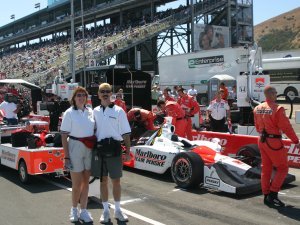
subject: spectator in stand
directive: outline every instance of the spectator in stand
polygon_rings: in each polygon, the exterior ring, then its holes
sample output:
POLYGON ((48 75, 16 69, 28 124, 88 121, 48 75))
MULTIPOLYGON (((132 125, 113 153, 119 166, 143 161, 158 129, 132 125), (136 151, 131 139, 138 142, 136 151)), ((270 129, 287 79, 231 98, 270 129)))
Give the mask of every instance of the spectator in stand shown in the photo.
POLYGON ((198 114, 200 109, 198 102, 191 96, 186 93, 184 88, 180 88, 178 91, 179 98, 177 102, 185 112, 185 116, 187 119, 187 124, 188 122, 187 129, 187 133, 186 135, 189 140, 192 140, 192 121, 191 119, 193 116, 198 114))
POLYGON ((154 126, 154 121, 156 117, 157 116, 150 111, 143 109, 138 108, 134 108, 130 110, 129 110, 127 115, 128 119, 129 122, 133 121, 138 123, 141 127, 145 127, 148 130, 155 130, 159 128, 154 126))
POLYGON ((185 137, 188 132, 187 130, 188 128, 188 122, 186 117, 185 116, 185 112, 177 102, 173 101, 169 101, 159 100, 157 104, 157 106, 166 116, 171 117, 172 117, 172 123, 175 127, 175 134, 176 134, 181 137, 185 137))
POLYGON ((191 89, 188 90, 188 94, 192 96, 196 99, 197 94, 197 90, 194 88, 194 84, 191 84, 191 89))
POLYGON ((122 108, 125 112, 126 114, 127 112, 126 104, 124 100, 122 100, 122 95, 119 91, 117 94, 116 92, 116 100, 114 102, 115 104, 122 108))
POLYGON ((168 88, 165 88, 163 92, 164 100, 167 101, 175 101, 175 99, 170 95, 171 89, 167 87, 168 88))
POLYGON ((228 89, 225 85, 223 81, 220 85, 220 89, 224 91, 222 97, 223 100, 227 101, 229 93, 228 94, 228 89))
POLYGON ((229 106, 226 101, 222 98, 222 90, 220 90, 216 92, 216 98, 212 101, 211 102, 207 109, 207 116, 206 120, 210 123, 210 127, 212 131, 219 132, 224 132, 226 131, 225 124, 225 120, 227 117, 228 125, 232 124, 231 123, 230 114, 230 110, 229 106))

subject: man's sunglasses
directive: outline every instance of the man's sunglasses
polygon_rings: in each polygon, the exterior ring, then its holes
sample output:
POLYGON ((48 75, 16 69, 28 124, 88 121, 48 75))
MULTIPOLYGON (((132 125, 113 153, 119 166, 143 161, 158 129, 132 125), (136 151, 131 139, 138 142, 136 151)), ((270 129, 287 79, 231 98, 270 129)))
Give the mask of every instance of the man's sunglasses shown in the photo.
POLYGON ((102 94, 106 93, 107 94, 111 93, 111 90, 101 90, 98 92, 102 94))

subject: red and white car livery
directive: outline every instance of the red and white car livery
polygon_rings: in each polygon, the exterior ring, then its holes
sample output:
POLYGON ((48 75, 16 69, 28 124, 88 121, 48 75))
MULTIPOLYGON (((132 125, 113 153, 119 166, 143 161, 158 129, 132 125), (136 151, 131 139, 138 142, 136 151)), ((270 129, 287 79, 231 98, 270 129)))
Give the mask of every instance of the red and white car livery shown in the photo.
POLYGON ((18 170, 21 182, 26 183, 30 180, 30 175, 33 175, 55 173, 58 175, 63 175, 63 164, 64 152, 62 147, 42 147, 34 149, 30 149, 27 147, 14 147, 9 143, 5 144, 0 144, 0 165, 4 165, 13 169, 18 170))
MULTIPOLYGON (((238 158, 234 158, 221 154, 222 147, 217 143, 221 140, 216 139, 211 141, 202 140, 190 141, 184 138, 181 138, 174 134, 174 127, 166 123, 162 128, 154 132, 148 131, 143 135, 139 139, 131 148, 131 161, 123 163, 124 165, 130 167, 162 174, 171 168, 171 174, 174 181, 180 188, 189 188, 203 184, 203 187, 236 194, 246 194, 258 191, 260 190, 260 171, 259 166, 255 167, 250 166, 238 158)), ((288 175, 286 181, 288 183, 295 180, 295 176, 288 175)))

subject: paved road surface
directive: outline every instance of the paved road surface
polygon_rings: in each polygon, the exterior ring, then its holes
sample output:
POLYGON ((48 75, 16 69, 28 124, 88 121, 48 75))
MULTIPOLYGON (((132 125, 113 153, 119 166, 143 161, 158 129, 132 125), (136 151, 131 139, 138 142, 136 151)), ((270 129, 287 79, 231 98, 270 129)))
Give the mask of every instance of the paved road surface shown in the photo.
MULTIPOLYGON (((280 193, 280 197, 285 201, 295 207, 280 210, 272 209, 267 207, 262 204, 262 195, 259 193, 238 198, 229 194, 213 192, 200 187, 192 191, 178 190, 170 178, 169 174, 161 175, 129 169, 124 171, 122 206, 126 211, 129 216, 130 222, 127 224, 156 224, 154 225, 167 224, 173 225, 180 224, 187 224, 191 225, 206 224, 235 224, 240 225, 261 224, 299 224, 300 216, 300 190, 299 186, 300 174, 300 170, 292 168, 292 172, 297 175, 298 180, 293 185, 289 185, 280 193)), ((27 225, 44 225, 71 224, 68 221, 68 215, 71 203, 71 191, 66 189, 70 187, 70 182, 64 179, 54 179, 47 176, 37 177, 33 179, 31 185, 23 186, 18 180, 16 172, 10 169, 5 168, 1 168, 0 173, 0 200, 1 204, 0 217, 0 225, 14 225, 18 224, 27 225)), ((91 186, 90 192, 91 200, 89 204, 89 208, 95 219, 94 225, 97 224, 100 216, 99 191, 99 181, 95 181, 91 186)), ((122 224, 113 219, 110 224, 122 224)), ((113 203, 112 199, 108 200, 113 203)))

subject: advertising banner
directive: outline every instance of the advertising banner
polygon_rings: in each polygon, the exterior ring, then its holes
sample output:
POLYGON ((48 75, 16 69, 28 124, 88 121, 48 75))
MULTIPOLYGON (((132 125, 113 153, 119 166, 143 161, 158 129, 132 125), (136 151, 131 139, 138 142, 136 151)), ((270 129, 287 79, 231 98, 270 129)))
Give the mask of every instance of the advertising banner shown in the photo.
POLYGON ((228 27, 220 26, 216 26, 204 24, 195 24, 194 27, 194 47, 195 51, 206 50, 221 48, 229 47, 229 29, 228 27))

